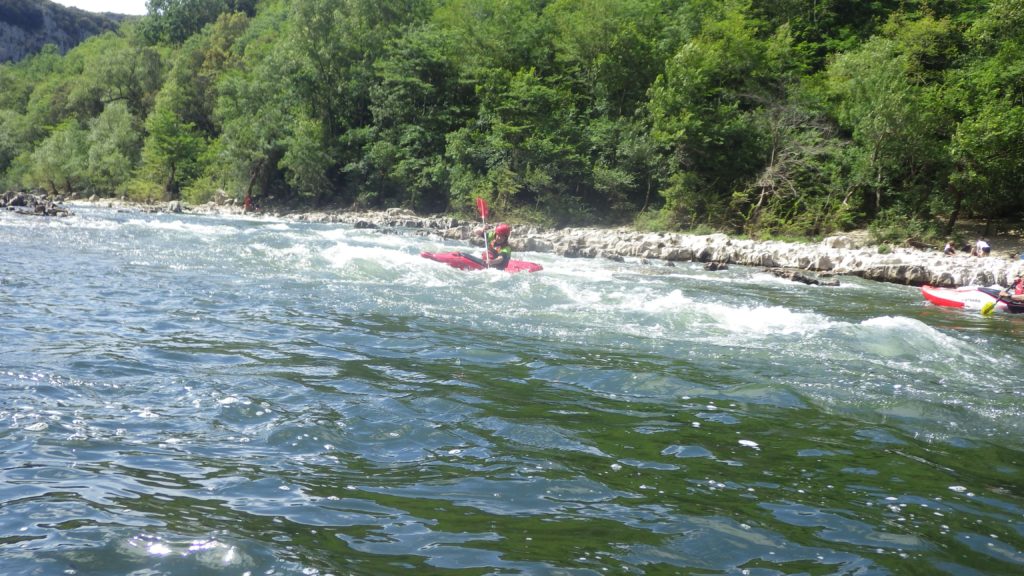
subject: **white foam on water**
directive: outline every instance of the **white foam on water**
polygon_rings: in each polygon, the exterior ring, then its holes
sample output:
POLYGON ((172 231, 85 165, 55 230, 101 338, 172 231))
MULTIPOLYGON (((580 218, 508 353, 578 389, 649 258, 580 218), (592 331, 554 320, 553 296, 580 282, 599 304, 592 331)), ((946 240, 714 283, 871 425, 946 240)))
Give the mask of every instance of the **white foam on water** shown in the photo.
POLYGON ((651 313, 674 312, 683 311, 691 309, 698 304, 694 299, 687 297, 681 290, 675 289, 666 294, 659 295, 649 299, 643 298, 638 302, 635 300, 629 304, 636 310, 651 313))
POLYGON ((320 255, 327 260, 333 268, 344 269, 363 264, 370 264, 387 268, 397 268, 402 260, 407 264, 412 262, 413 256, 395 250, 378 247, 357 246, 349 244, 337 244, 321 251, 320 255))
POLYGON ((938 359, 950 359, 962 355, 965 349, 963 342, 919 320, 901 316, 882 316, 867 319, 851 327, 850 331, 863 351, 885 358, 905 357, 917 361, 931 357, 938 359))
POLYGON ((264 226, 245 229, 247 233, 256 233, 262 231, 270 231, 281 232, 292 231, 292 227, 286 222, 273 222, 264 226))
POLYGON ((410 239, 400 234, 385 234, 373 229, 357 229, 347 226, 340 227, 324 230, 317 230, 316 236, 328 241, 348 245, 387 247, 395 249, 405 248, 410 245, 410 239))
POLYGON ((821 314, 797 311, 781 306, 738 306, 715 303, 703 304, 703 310, 718 321, 719 326, 732 333, 756 338, 779 335, 806 335, 815 334, 828 329, 833 323, 821 314))
POLYGON ((316 235, 326 240, 334 242, 340 242, 345 241, 353 234, 353 229, 345 227, 339 227, 326 230, 320 230, 316 232, 316 235))
POLYGON ((90 218, 77 214, 64 218, 49 218, 27 217, 5 212, 0 212, 0 228, 19 229, 38 229, 43 228, 54 229, 69 228, 77 231, 88 230, 112 230, 118 228, 121 224, 112 220, 90 218))
POLYGON ((304 244, 296 244, 284 247, 276 247, 260 242, 255 242, 248 245, 248 249, 254 253, 259 254, 268 261, 277 263, 286 262, 304 268, 310 267, 314 253, 308 245, 304 244))
POLYGON ((167 221, 155 219, 142 219, 134 218, 128 220, 125 224, 148 229, 165 231, 180 232, 208 238, 223 237, 238 234, 240 229, 227 225, 186 222, 180 220, 173 220, 167 221))
MULTIPOLYGON (((581 280, 589 282, 602 282, 615 280, 616 271, 603 262, 597 262, 593 259, 585 258, 567 258, 563 257, 554 262, 546 263, 543 273, 547 275, 567 279, 574 283, 579 284, 581 280)), ((536 255, 514 252, 512 258, 521 260, 536 261, 536 255)))
MULTIPOLYGON (((458 283, 467 273, 423 258, 417 253, 413 253, 385 245, 361 245, 349 243, 340 243, 321 250, 319 254, 327 263, 328 267, 345 280, 371 284, 416 286, 431 290, 458 283)), ((402 247, 400 241, 397 246, 402 247)))

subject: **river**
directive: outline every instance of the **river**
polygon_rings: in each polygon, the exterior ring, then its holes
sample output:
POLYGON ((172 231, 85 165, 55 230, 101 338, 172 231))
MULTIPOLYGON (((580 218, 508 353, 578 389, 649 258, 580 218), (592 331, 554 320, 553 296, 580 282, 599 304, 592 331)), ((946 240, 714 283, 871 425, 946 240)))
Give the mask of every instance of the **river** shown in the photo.
POLYGON ((926 304, 915 288, 842 277, 840 287, 805 286, 744 266, 708 273, 699 264, 665 265, 516 253, 545 267, 539 273, 462 272, 420 257, 418 252, 466 248, 413 230, 374 230, 264 218, 160 214, 77 206, 71 218, 49 219, 0 213, 0 572, 13 575, 526 574, 1007 574, 1024 572, 1024 318, 945 309, 926 304))

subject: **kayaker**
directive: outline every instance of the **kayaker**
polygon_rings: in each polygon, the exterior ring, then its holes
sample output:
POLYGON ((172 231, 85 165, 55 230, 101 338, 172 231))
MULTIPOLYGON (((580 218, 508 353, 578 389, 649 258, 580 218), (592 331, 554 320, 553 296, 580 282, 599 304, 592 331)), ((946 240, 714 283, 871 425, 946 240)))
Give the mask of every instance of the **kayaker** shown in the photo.
POLYGON ((485 238, 485 249, 480 259, 462 252, 464 256, 484 266, 501 270, 506 268, 511 257, 511 248, 508 241, 511 229, 507 223, 500 223, 491 232, 483 228, 477 229, 474 234, 485 238))
POLYGON ((1000 298, 1009 298, 1014 301, 1020 301, 1024 300, 1024 271, 1018 273, 1014 281, 1009 287, 999 293, 1000 298))
POLYGON ((511 228, 507 223, 500 223, 490 232, 480 231, 480 235, 484 236, 486 245, 484 258, 489 267, 503 270, 507 267, 508 263, 511 258, 511 248, 509 244, 509 239, 511 228))

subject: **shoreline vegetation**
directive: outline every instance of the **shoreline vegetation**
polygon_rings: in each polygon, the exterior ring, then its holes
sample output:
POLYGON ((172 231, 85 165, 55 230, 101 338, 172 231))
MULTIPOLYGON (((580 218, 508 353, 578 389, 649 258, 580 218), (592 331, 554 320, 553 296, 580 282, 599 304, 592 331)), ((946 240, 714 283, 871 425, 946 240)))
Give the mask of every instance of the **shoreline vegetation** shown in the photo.
MULTIPOLYGON (((482 197, 506 219, 552 227, 629 225, 641 230, 725 231, 751 238, 819 239, 851 229, 868 229, 878 242, 940 244, 956 236, 963 219, 1024 219, 1024 87, 1018 65, 1024 46, 1022 0, 827 2, 748 0, 603 0, 592 2, 537 0, 435 0, 428 2, 354 2, 347 0, 151 0, 149 13, 80 43, 63 55, 51 45, 0 70, 0 190, 46 190, 50 195, 115 195, 141 202, 179 200, 197 206, 226 195, 282 205, 341 206, 372 210, 401 206, 422 214, 454 212, 472 220, 472 199, 482 197)), ((17 0, 12 19, 23 28, 38 28, 46 0, 17 0)))
MULTIPOLYGON (((702 234, 679 232, 644 232, 625 227, 606 228, 588 227, 555 229, 513 224, 512 246, 514 251, 549 253, 572 258, 603 258, 622 261, 626 258, 635 258, 648 265, 673 265, 677 262, 701 262, 711 270, 736 265, 764 268, 780 276, 809 284, 836 285, 834 277, 848 275, 875 281, 915 286, 928 285, 943 287, 1006 285, 1024 268, 1024 260, 1020 259, 1024 239, 1010 232, 988 238, 994 249, 989 257, 977 257, 964 252, 946 256, 940 248, 928 248, 872 244, 864 231, 829 236, 818 242, 792 242, 736 238, 722 233, 702 234)), ((421 234, 437 236, 443 240, 472 243, 472 232, 480 223, 446 215, 419 215, 409 210, 393 208, 381 211, 364 211, 343 209, 257 212, 252 215, 281 218, 301 222, 345 224, 368 229, 409 229, 421 234)), ((233 202, 209 203, 193 206, 177 201, 154 204, 143 204, 107 198, 67 200, 68 205, 97 205, 120 210, 214 215, 246 213, 242 206, 233 202)), ((970 223, 963 223, 962 234, 971 233, 970 223)))

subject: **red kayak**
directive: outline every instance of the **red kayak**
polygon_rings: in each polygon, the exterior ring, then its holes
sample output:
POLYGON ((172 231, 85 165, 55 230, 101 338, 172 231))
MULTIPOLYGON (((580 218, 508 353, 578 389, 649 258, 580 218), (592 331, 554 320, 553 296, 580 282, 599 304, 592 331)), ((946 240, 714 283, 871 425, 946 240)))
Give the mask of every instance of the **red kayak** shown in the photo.
POLYGON ((982 309, 987 303, 994 303, 997 311, 1016 313, 1024 313, 1024 303, 1014 302, 1008 302, 1004 300, 998 300, 999 290, 994 288, 971 286, 956 288, 942 288, 925 285, 921 287, 922 294, 926 300, 940 306, 974 309, 982 309))
MULTIPOLYGON (((487 267, 479 258, 460 252, 433 253, 424 251, 421 256, 428 259, 443 263, 458 269, 465 270, 479 270, 487 267)), ((504 270, 509 273, 526 272, 535 272, 543 269, 541 265, 530 262, 518 260, 510 260, 507 266, 504 270)))

